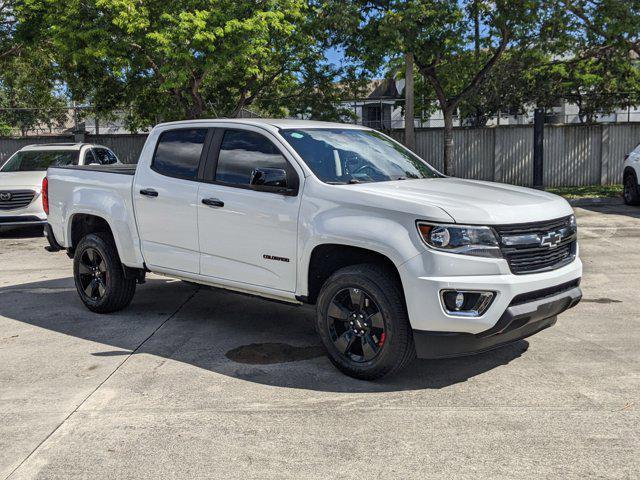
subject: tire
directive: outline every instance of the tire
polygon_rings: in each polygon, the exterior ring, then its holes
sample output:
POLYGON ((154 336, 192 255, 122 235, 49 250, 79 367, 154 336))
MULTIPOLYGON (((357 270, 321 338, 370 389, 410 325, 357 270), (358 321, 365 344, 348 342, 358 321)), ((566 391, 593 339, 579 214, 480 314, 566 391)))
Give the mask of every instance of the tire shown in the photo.
POLYGON ((624 186, 623 195, 625 204, 630 205, 640 205, 640 190, 637 179, 633 173, 628 173, 630 174, 625 175, 624 182, 624 186))
POLYGON ((130 304, 135 293, 137 280, 125 278, 124 271, 113 239, 109 233, 99 232, 86 235, 81 239, 74 253, 74 279, 76 288, 81 299, 88 309, 97 313, 109 313, 121 310, 130 304))
POLYGON ((327 352, 330 361, 341 371, 349 376, 364 380, 375 380, 400 370, 415 358, 415 348, 401 285, 395 278, 394 272, 376 264, 362 264, 343 268, 335 272, 324 284, 319 294, 317 304, 316 327, 327 352))

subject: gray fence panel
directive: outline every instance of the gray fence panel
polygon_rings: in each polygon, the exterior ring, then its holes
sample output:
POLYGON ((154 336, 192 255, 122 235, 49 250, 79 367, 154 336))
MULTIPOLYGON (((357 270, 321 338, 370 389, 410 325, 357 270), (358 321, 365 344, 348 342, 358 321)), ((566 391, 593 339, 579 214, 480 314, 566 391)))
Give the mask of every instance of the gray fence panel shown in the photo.
POLYGON ((640 142, 640 124, 634 123, 630 124, 612 124, 605 127, 609 130, 603 134, 603 142, 608 139, 608 156, 603 164, 602 179, 603 184, 622 183, 622 169, 625 155, 632 151, 640 142))
POLYGON ((496 142, 496 164, 494 181, 523 186, 531 186, 533 183, 533 127, 527 127, 514 126, 514 127, 495 128, 496 142))
POLYGON ((454 133, 453 163, 456 176, 464 178, 484 180, 493 180, 494 176, 495 146, 495 130, 486 128, 470 129, 457 129, 454 133))
MULTIPOLYGON (((622 124, 572 125, 549 125, 545 127, 544 154, 544 180, 546 186, 562 186, 621 183, 623 158, 640 142, 640 123, 622 124)), ((479 128, 455 128, 454 133, 453 165, 457 177, 488 180, 531 187, 533 179, 533 127, 528 125, 479 128)), ((136 163, 146 139, 146 134, 134 135, 88 135, 85 141, 104 145, 112 149, 124 163, 136 163)), ((437 169, 443 172, 443 128, 416 129, 416 153, 437 169)), ((72 142, 73 137, 54 137, 0 138, 0 164, 19 149, 30 144, 72 142)), ((401 143, 404 139, 404 131, 395 129, 390 135, 401 143)))
POLYGON ((602 133, 602 125, 595 125, 591 126, 545 126, 544 153, 544 186, 555 187, 567 185, 574 185, 578 186, 600 184, 602 133))
POLYGON ((147 137, 147 134, 133 134, 131 135, 91 135, 86 137, 86 142, 99 144, 110 148, 119 158, 121 162, 129 164, 137 163, 139 157, 147 137))

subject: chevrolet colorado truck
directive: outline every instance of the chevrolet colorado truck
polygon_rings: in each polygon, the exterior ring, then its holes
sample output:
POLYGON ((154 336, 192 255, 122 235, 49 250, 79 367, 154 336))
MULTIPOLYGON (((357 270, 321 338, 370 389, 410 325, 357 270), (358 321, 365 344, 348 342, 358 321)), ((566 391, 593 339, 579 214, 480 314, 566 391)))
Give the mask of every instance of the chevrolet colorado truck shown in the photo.
POLYGON ((44 181, 43 199, 48 215, 48 251, 66 250, 73 261, 73 273, 79 297, 92 312, 108 313, 127 307, 147 272, 286 302, 316 305, 316 328, 332 363, 349 376, 372 380, 397 371, 414 358, 438 358, 479 353, 529 336, 555 324, 557 315, 580 302, 582 265, 578 255, 576 220, 568 203, 558 196, 522 187, 445 177, 419 157, 382 133, 360 126, 295 120, 191 120, 162 124, 152 129, 136 166, 51 167, 44 181))

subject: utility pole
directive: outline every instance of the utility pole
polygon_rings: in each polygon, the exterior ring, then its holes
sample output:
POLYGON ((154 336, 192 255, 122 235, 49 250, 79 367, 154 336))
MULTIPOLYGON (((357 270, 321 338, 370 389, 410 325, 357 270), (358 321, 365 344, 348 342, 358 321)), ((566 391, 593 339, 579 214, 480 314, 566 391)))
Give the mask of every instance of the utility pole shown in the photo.
POLYGON ((413 53, 406 53, 405 56, 406 65, 405 80, 405 146, 412 151, 415 151, 414 107, 414 58, 413 53))

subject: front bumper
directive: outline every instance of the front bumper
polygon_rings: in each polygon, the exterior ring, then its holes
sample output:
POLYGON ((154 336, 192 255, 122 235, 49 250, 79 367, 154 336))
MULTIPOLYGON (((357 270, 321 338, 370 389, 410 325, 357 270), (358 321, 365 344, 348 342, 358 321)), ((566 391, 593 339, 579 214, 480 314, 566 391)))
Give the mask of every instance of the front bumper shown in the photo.
POLYGON ((493 327, 477 334, 454 332, 446 332, 414 330, 413 335, 418 358, 444 358, 474 354, 500 347, 532 335, 555 324, 557 315, 578 304, 583 294, 575 282, 569 282, 566 290, 552 295, 545 295, 546 291, 540 291, 541 298, 523 303, 516 297, 493 327))
POLYGON ((515 298, 529 293, 563 285, 582 278, 582 264, 579 257, 569 264, 555 270, 531 274, 515 275, 511 273, 506 260, 474 257, 428 251, 404 263, 398 268, 403 286, 408 314, 413 330, 435 332, 453 332, 475 334, 487 331, 495 326, 515 298), (444 310, 440 300, 440 291, 449 289, 467 291, 494 291, 495 297, 487 311, 481 316, 461 316, 450 314, 444 310))

